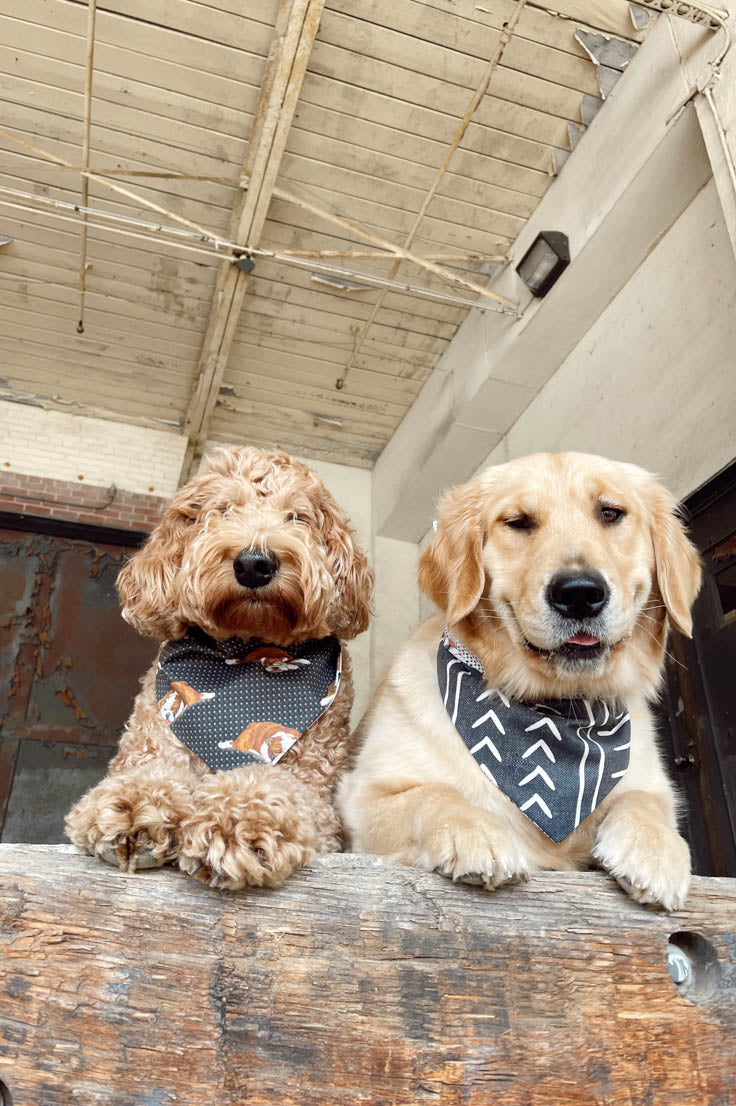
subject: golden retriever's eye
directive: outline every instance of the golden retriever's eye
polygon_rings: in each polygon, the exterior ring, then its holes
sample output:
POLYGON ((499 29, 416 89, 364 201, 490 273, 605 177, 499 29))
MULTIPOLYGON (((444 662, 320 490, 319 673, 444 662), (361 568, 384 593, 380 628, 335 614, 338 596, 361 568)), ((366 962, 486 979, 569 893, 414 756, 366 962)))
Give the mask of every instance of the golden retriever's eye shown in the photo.
POLYGON ((600 518, 603 523, 609 525, 617 523, 625 516, 626 512, 624 509, 605 504, 600 506, 600 518))
POLYGON ((287 516, 286 521, 293 524, 308 524, 309 520, 306 515, 295 512, 290 512, 287 516))
POLYGON ((512 529, 522 531, 530 531, 536 528, 537 524, 535 519, 528 515, 522 514, 504 520, 505 525, 512 529))

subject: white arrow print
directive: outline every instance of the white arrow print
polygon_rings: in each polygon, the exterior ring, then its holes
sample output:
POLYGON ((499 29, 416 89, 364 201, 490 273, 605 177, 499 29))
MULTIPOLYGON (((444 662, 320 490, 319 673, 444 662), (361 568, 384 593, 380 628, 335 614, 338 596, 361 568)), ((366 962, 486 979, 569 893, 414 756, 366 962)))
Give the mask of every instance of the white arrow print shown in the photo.
POLYGON ((485 747, 489 748, 492 753, 498 761, 500 763, 502 763, 502 758, 497 748, 490 738, 486 736, 473 747, 470 750, 471 754, 475 755, 477 751, 485 747))
POLYGON ((558 740, 561 741, 561 736, 555 724, 551 719, 545 717, 525 728, 525 732, 529 732, 537 729, 545 725, 548 726, 551 731, 558 740))
POLYGON ((499 732, 503 735, 505 735, 505 731, 494 710, 492 709, 485 714, 481 716, 478 720, 473 723, 471 728, 477 728, 490 717, 499 732))
POLYGON ((536 803, 541 808, 548 818, 552 817, 551 811, 543 799, 536 793, 519 808, 523 812, 530 808, 536 803))
POLYGON ((538 749, 541 748, 545 753, 551 762, 556 763, 555 758, 552 752, 544 740, 540 739, 535 744, 531 746, 522 754, 522 758, 525 759, 538 749))
POLYGON ((629 714, 625 714, 623 718, 612 728, 608 730, 599 730, 597 736, 610 736, 618 731, 630 718, 629 714))
POLYGON ((535 769, 519 782, 519 787, 524 786, 538 776, 542 777, 547 785, 552 791, 556 790, 554 783, 547 773, 541 766, 537 766, 535 769))
POLYGON ((508 709, 510 706, 510 701, 500 690, 494 689, 486 689, 476 698, 476 702, 480 702, 494 695, 497 695, 508 709))

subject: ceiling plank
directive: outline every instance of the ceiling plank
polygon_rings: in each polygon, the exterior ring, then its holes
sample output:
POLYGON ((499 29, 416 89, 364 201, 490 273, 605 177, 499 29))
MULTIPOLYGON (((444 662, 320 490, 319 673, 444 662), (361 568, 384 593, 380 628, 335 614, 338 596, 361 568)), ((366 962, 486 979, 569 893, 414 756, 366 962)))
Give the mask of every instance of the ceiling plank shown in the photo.
MULTIPOLYGON (((249 183, 246 193, 237 195, 233 208, 230 238, 244 245, 257 246, 263 230, 290 128, 297 106, 299 94, 324 6, 324 0, 282 0, 243 168, 249 183)), ((184 427, 188 441, 182 472, 183 480, 197 467, 206 445, 207 433, 234 339, 249 276, 225 261, 220 267, 200 357, 196 382, 184 427)))

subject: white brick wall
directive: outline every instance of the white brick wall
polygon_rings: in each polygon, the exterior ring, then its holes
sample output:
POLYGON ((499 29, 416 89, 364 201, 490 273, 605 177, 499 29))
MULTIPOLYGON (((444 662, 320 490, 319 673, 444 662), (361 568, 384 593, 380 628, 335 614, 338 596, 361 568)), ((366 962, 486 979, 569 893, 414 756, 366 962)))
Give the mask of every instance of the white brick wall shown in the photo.
POLYGON ((82 478, 84 483, 96 486, 115 485, 122 490, 165 497, 171 496, 176 489, 186 444, 184 437, 178 434, 14 403, 0 402, 0 468, 23 474, 72 481, 82 478))

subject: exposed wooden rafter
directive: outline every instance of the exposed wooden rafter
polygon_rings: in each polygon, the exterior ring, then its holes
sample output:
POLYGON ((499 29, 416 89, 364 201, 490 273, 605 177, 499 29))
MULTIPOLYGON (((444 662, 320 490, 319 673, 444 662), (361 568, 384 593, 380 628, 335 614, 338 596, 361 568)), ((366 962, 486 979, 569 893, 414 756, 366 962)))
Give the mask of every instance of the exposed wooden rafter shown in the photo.
MULTIPOLYGON (((263 230, 282 158, 324 5, 324 0, 282 0, 279 11, 243 167, 248 183, 247 190, 238 194, 234 202, 229 236, 243 246, 257 246, 263 230)), ((182 481, 198 466, 205 446, 209 424, 227 365, 250 275, 226 261, 220 265, 200 355, 196 382, 187 413, 185 428, 188 441, 182 471, 182 481)))
POLYGON ((10 0, 0 15, 0 63, 4 74, 0 156, 0 230, 13 241, 3 248, 0 269, 0 357, 7 398, 57 404, 81 414, 158 424, 190 442, 187 470, 208 442, 276 443, 306 457, 372 468, 473 307, 489 314, 518 314, 485 279, 492 265, 503 264, 553 179, 553 169, 601 105, 596 71, 577 34, 579 28, 613 38, 611 49, 643 41, 656 16, 640 31, 631 22, 628 0, 548 0, 513 2, 500 0, 329 0, 322 11, 308 0, 234 4, 227 0, 180 0, 152 8, 142 0, 98 1, 92 36, 89 0, 10 0), (216 274, 244 254, 257 264, 251 280, 235 271, 216 274), (84 334, 75 330, 83 290, 84 334), (487 89, 489 60, 502 51, 487 89), (90 41, 95 44, 93 102, 90 41), (349 364, 347 385, 335 389, 349 364))

